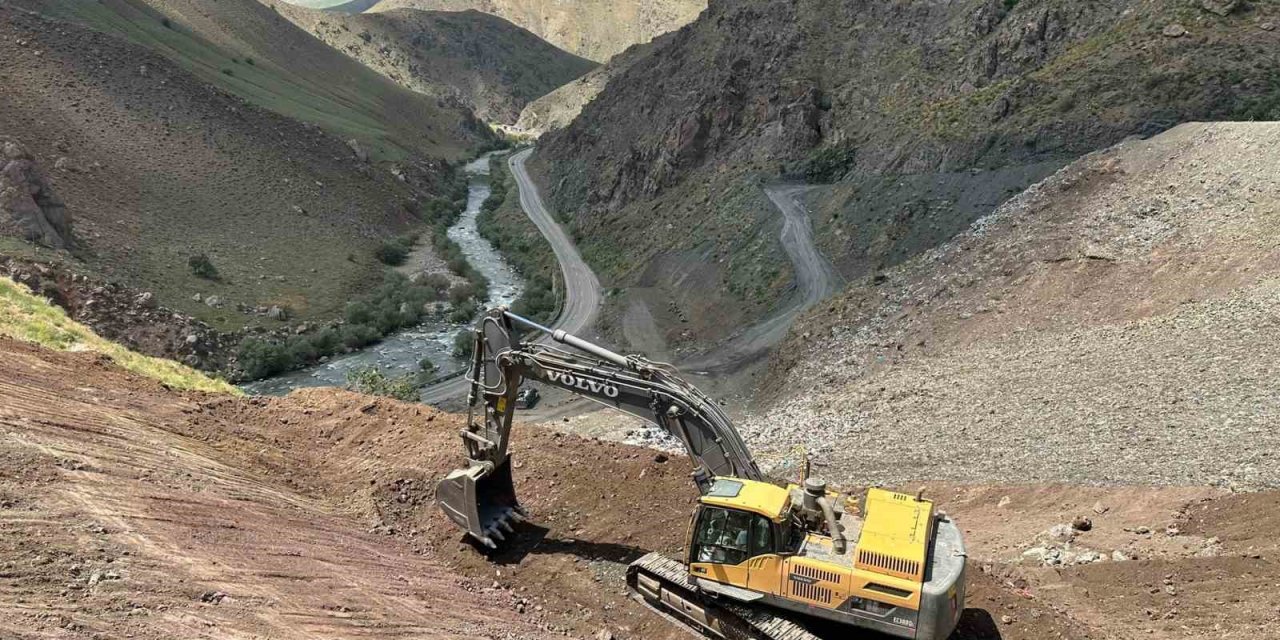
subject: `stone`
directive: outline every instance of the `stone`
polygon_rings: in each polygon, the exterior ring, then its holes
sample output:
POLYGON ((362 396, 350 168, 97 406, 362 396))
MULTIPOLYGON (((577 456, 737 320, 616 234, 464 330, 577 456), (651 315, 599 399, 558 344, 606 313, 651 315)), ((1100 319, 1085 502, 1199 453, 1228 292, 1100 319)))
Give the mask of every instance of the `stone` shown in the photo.
POLYGON ((1003 496, 999 501, 996 508, 1003 508, 1008 506, 1011 502, 1011 498, 1008 496, 1003 496))
POLYGON ((150 292, 143 292, 135 297, 134 301, 135 305, 150 308, 156 306, 154 295, 150 292))
POLYGON ((1176 38, 1185 36, 1188 32, 1186 28, 1181 25, 1176 23, 1172 23, 1164 27, 1162 34, 1167 37, 1176 38))
POLYGON ((74 171, 75 168, 70 158, 65 156, 61 156, 55 161, 54 166, 55 170, 66 172, 67 171, 74 171))
POLYGON ((1015 621, 1014 617, 1007 614, 1001 615, 1001 622, 1007 625, 1011 624, 1015 621))
POLYGON ((1265 31, 1275 31, 1276 27, 1275 23, 1269 22, 1264 22, 1259 24, 1259 28, 1265 31))
POLYGON ((1099 501, 1093 505, 1092 510, 1096 515, 1101 515, 1109 511, 1109 508, 1099 501))
POLYGON ((267 310, 266 315, 269 319, 279 321, 287 320, 288 316, 286 310, 279 306, 272 306, 267 310))
POLYGON ((1074 519, 1071 524, 1072 528, 1077 531, 1086 532, 1091 530, 1093 526, 1091 519, 1083 516, 1079 516, 1074 519))
POLYGON ((196 302, 200 302, 204 299, 201 293, 195 293, 191 298, 191 300, 196 302))
POLYGON ((214 295, 210 295, 205 298, 204 302, 207 306, 215 308, 219 308, 223 306, 224 302, 220 296, 214 295))
POLYGON ((1119 550, 1114 550, 1111 555, 1112 561, 1120 562, 1130 560, 1129 556, 1124 552, 1119 550))
POLYGON ((1075 564, 1089 564, 1103 560, 1103 556, 1099 552, 1087 551, 1078 554, 1075 559, 1075 564))
POLYGON ((1219 16, 1227 16, 1236 10, 1240 5, 1239 0, 1201 0, 1200 5, 1202 9, 1219 16))
POLYGON ((346 143, 358 160, 363 163, 368 162, 369 158, 368 152, 363 149, 358 140, 354 139, 348 139, 346 143))
POLYGON ((1075 531, 1070 525, 1064 524, 1053 525, 1046 533, 1048 537, 1052 539, 1065 542, 1070 541, 1076 536, 1075 531))

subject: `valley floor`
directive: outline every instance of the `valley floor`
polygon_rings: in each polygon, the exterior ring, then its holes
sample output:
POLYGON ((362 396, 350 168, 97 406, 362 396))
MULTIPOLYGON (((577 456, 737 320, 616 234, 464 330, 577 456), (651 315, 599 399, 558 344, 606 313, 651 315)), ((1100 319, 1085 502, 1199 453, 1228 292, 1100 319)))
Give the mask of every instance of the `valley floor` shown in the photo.
MULTIPOLYGON (((0 352, 0 636, 20 638, 437 638, 592 637, 605 627, 620 638, 675 638, 683 635, 630 601, 623 592, 624 564, 650 549, 678 554, 694 493, 683 458, 657 458, 652 450, 568 436, 531 426, 517 431, 512 451, 522 498, 535 518, 515 547, 488 559, 464 541, 432 504, 433 483, 462 459, 456 435, 462 418, 423 407, 326 389, 303 391, 278 399, 178 393, 118 369, 93 353, 54 353, 5 338, 0 352)), ((963 526, 972 555, 969 601, 959 638, 1072 638, 1275 637, 1280 618, 1280 544, 1272 533, 1280 522, 1280 492, 1242 493, 1206 488, 938 485, 926 490, 963 526), (1092 519, 1091 531, 1049 535, 1052 527, 1084 515, 1092 519)))

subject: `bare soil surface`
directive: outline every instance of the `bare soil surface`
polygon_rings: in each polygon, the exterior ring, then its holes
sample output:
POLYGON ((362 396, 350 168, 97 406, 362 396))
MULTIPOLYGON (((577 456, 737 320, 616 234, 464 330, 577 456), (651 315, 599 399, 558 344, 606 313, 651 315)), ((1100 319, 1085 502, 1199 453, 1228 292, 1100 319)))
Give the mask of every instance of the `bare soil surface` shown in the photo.
MULTIPOLYGON (((0 638, 351 638, 355 637, 480 638, 592 637, 605 627, 621 639, 685 637, 623 595, 624 564, 650 549, 679 554, 694 493, 684 459, 659 457, 652 450, 578 438, 532 427, 518 429, 512 450, 519 490, 534 519, 515 546, 494 556, 483 555, 438 513, 431 499, 435 481, 463 458, 456 436, 463 419, 423 407, 327 389, 310 390, 279 399, 250 399, 175 393, 83 354, 56 354, 11 341, 0 344, 0 638)), ((1276 637, 1280 567, 1275 537, 1280 493, 1236 494, 1205 488, 930 485, 927 491, 962 524, 972 556, 969 604, 958 638, 1276 637), (1090 531, 1073 533, 1069 553, 1107 553, 1107 560, 1050 564, 1027 558, 1026 550, 1045 546, 1046 531, 1082 515, 1093 519, 1090 531)))

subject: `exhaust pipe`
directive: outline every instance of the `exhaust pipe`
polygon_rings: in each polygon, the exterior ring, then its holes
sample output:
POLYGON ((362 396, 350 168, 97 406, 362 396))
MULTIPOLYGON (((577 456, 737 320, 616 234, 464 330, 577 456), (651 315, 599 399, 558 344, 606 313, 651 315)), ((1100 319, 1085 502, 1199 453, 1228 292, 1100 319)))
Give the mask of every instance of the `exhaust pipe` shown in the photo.
POLYGON ((514 531, 510 523, 523 521, 528 517, 516 497, 509 458, 497 467, 487 462, 472 462, 469 467, 452 470, 437 486, 436 499, 444 514, 462 528, 473 538, 491 549, 497 549, 499 541, 505 541, 504 531, 510 533, 514 531))
POLYGON ((843 555, 847 552, 848 543, 830 500, 826 496, 827 486, 825 482, 815 478, 807 478, 804 483, 803 507, 811 511, 821 511, 826 522, 832 539, 833 549, 837 555, 843 555))

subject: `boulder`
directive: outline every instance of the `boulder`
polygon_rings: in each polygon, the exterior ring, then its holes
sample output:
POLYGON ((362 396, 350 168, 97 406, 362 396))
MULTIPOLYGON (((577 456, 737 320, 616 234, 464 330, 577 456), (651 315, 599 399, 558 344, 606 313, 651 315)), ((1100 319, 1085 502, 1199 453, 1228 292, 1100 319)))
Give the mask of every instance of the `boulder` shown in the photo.
POLYGON ((0 230, 22 237, 28 241, 55 249, 66 249, 72 245, 71 218, 64 203, 56 197, 47 178, 39 170, 31 154, 20 144, 10 141, 2 145, 3 160, 0 164, 0 230))
POLYGON ((369 156, 367 151, 363 149, 358 140, 354 139, 348 139, 346 143, 356 157, 360 162, 364 163, 369 161, 369 156))
POLYGON ((1184 36, 1188 33, 1186 28, 1181 25, 1176 23, 1173 23, 1166 26, 1162 31, 1164 36, 1172 38, 1176 38, 1184 36))
POLYGON ((1239 0, 1201 0, 1200 5, 1204 10, 1219 16, 1227 16, 1236 10, 1240 4, 1239 0))
POLYGON ((287 320, 288 316, 286 310, 279 306, 272 306, 267 310, 266 315, 269 319, 279 321, 287 320))

